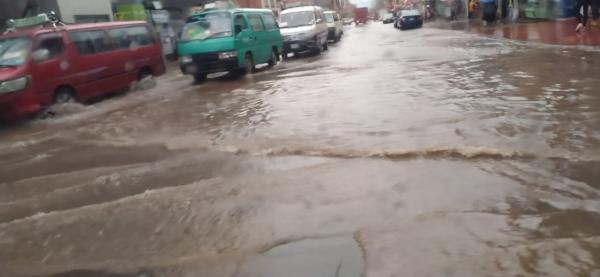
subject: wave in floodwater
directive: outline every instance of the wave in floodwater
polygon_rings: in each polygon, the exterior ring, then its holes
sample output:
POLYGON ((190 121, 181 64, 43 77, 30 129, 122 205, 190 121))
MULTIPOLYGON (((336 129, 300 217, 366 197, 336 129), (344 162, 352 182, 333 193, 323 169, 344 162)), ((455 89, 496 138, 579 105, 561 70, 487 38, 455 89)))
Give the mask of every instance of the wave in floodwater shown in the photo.
POLYGON ((441 146, 428 146, 417 148, 375 148, 354 148, 319 146, 307 144, 265 140, 265 141, 254 140, 251 144, 245 141, 230 141, 226 143, 213 141, 207 136, 186 136, 170 139, 158 138, 142 140, 120 140, 106 141, 102 140, 88 141, 80 141, 81 143, 99 146, 132 147, 159 145, 163 147, 168 151, 185 151, 190 150, 223 152, 239 155, 264 156, 305 156, 348 159, 355 158, 374 158, 395 160, 425 158, 434 158, 477 159, 494 159, 503 160, 516 159, 521 160, 544 159, 556 159, 574 161, 596 161, 600 160, 598 155, 575 156, 571 153, 557 150, 553 152, 536 153, 513 149, 484 146, 455 145, 441 146))
POLYGON ((319 149, 301 148, 297 149, 291 148, 271 148, 254 150, 231 147, 219 149, 226 152, 232 152, 238 154, 242 154, 272 156, 289 155, 312 156, 335 158, 379 158, 396 160, 418 158, 452 158, 475 159, 524 159, 535 158, 535 155, 509 150, 493 149, 482 147, 437 147, 418 149, 396 149, 368 151, 341 149, 319 149))
POLYGON ((308 146, 289 145, 281 147, 264 146, 263 144, 247 145, 227 145, 211 144, 201 140, 185 139, 182 140, 176 139, 165 142, 165 147, 169 150, 173 151, 178 150, 197 149, 202 150, 215 150, 223 152, 238 154, 244 154, 258 156, 310 156, 330 158, 379 158, 396 160, 397 159, 426 158, 452 158, 475 159, 532 159, 538 157, 537 155, 509 149, 499 149, 480 146, 437 146, 418 149, 352 149, 327 147, 323 148, 308 146))

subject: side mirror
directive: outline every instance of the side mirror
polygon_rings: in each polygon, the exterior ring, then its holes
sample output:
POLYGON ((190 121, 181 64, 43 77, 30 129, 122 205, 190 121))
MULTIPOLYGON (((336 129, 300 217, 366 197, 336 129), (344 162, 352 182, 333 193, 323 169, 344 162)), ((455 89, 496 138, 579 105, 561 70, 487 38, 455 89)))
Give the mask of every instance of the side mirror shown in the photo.
POLYGON ((39 49, 35 51, 34 51, 32 55, 32 60, 36 62, 42 61, 48 59, 50 54, 50 53, 48 49, 39 49))
POLYGON ((234 28, 235 35, 236 35, 242 32, 242 26, 240 25, 235 25, 234 28))

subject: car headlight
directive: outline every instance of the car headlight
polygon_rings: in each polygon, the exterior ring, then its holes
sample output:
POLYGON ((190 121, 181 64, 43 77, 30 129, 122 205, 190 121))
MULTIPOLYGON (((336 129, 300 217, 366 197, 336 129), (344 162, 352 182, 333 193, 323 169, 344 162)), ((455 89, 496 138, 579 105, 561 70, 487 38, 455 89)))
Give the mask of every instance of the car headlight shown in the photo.
POLYGON ((223 52, 219 53, 219 59, 228 59, 232 58, 237 57, 237 52, 235 51, 230 51, 228 52, 223 52))
POLYGON ((191 63, 193 61, 192 56, 183 56, 180 58, 180 62, 183 63, 191 63))
POLYGON ((21 77, 16 79, 0 82, 0 94, 4 94, 13 92, 21 90, 23 90, 27 85, 29 77, 25 76, 27 77, 21 77))

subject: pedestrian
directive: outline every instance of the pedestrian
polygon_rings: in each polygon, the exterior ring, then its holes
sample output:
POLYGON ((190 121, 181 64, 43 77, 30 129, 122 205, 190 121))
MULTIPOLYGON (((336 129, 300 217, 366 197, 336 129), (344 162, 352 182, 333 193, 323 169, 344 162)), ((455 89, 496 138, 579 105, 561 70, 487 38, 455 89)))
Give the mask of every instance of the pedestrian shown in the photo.
POLYGON ((482 7, 483 17, 484 23, 489 24, 493 23, 496 19, 497 7, 494 0, 480 0, 481 5, 482 3, 482 7))
POLYGON ((592 25, 593 27, 597 27, 598 26, 598 22, 597 21, 600 16, 600 0, 593 0, 591 1, 592 15, 592 20, 593 18, 592 25))
POLYGON ((578 24, 575 31, 580 32, 585 31, 586 24, 587 24, 589 8, 590 6, 590 0, 577 0, 577 3, 575 11, 578 24))
POLYGON ((474 19, 476 16, 477 11, 478 7, 478 1, 476 0, 470 0, 469 3, 469 17, 470 19, 474 19))

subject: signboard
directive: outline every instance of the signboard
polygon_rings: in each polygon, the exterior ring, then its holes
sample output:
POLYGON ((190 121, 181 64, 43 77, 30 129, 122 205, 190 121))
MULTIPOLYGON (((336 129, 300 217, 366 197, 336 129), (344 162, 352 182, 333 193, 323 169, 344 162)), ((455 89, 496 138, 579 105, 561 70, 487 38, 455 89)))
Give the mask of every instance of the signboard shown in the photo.
POLYGON ((192 6, 194 7, 190 7, 189 11, 189 15, 191 16, 202 12, 204 11, 204 7, 202 6, 192 6))
POLYGON ((129 20, 143 20, 143 21, 147 20, 147 17, 144 5, 140 4, 122 4, 117 6, 117 14, 116 16, 118 20, 126 21, 129 20))
POLYGON ((165 23, 169 23, 170 16, 168 11, 164 10, 152 10, 151 12, 152 18, 154 23, 163 24, 165 23))
POLYGON ((49 20, 48 16, 45 14, 41 14, 37 16, 36 16, 18 19, 14 20, 13 27, 17 28, 21 28, 38 25, 48 22, 49 20))

